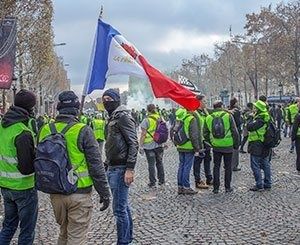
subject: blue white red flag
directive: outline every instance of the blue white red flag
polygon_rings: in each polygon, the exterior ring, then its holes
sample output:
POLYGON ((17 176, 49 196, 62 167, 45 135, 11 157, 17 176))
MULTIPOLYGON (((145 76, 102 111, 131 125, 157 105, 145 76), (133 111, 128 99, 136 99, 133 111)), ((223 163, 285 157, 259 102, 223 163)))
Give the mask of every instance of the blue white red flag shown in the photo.
POLYGON ((192 92, 163 74, 157 69, 151 66, 138 50, 119 33, 118 31, 108 24, 99 19, 91 57, 87 79, 84 88, 83 95, 86 95, 97 89, 104 89, 108 77, 112 75, 117 75, 121 74, 137 76, 149 80, 154 94, 156 98, 169 98, 173 100, 184 107, 189 110, 195 110, 200 106, 200 102, 196 99, 196 95, 192 92))

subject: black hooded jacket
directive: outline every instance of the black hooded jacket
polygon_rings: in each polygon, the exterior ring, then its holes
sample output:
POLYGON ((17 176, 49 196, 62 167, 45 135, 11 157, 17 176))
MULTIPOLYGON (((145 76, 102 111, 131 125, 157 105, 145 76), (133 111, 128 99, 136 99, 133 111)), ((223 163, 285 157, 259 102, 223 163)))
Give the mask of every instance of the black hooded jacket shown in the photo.
MULTIPOLYGON (((25 131, 16 137, 14 143, 16 148, 17 154, 18 163, 17 167, 20 172, 24 175, 28 175, 34 172, 33 162, 35 158, 35 153, 34 140, 32 135, 29 131, 25 131)), ((27 127, 30 119, 30 115, 28 111, 20 107, 13 106, 12 105, 4 116, 1 122, 3 128, 7 128, 12 125, 20 122, 25 124, 27 127)))

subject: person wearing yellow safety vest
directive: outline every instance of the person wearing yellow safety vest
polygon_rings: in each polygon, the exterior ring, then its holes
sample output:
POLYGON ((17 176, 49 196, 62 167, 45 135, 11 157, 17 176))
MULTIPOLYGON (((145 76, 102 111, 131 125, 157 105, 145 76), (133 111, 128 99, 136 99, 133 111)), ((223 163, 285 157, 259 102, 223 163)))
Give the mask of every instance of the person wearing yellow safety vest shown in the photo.
MULTIPOLYGON (((195 156, 193 166, 193 171, 195 182, 195 187, 199 189, 208 189, 210 184, 211 186, 213 182, 213 180, 211 172, 211 147, 205 143, 204 147, 205 151, 201 156, 195 156), (201 179, 201 163, 203 162, 206 181, 202 180, 201 179)), ((206 108, 206 104, 205 97, 204 95, 198 95, 197 98, 200 102, 200 106, 197 111, 194 112, 194 115, 197 120, 199 126, 200 140, 200 145, 203 145, 204 138, 203 137, 203 130, 205 122, 205 120, 209 113, 208 112, 206 108)))
POLYGON ((162 186, 165 182, 165 176, 163 164, 163 154, 164 152, 163 145, 154 142, 153 137, 155 131, 157 126, 157 120, 160 119, 162 120, 160 115, 157 112, 156 108, 154 104, 148 104, 147 107, 148 116, 142 121, 140 126, 141 128, 141 133, 139 147, 141 153, 145 152, 148 164, 149 180, 148 187, 155 187, 156 183, 156 172, 157 170, 158 184, 162 186))
MULTIPOLYGON (((93 204, 92 199, 92 187, 94 187, 100 197, 100 203, 102 203, 101 212, 109 207, 110 199, 110 193, 106 176, 104 165, 101 159, 101 154, 93 132, 91 128, 84 124, 79 122, 78 117, 80 104, 77 97, 73 91, 64 91, 58 96, 59 101, 57 107, 59 114, 56 118, 54 125, 59 133, 70 123, 76 123, 65 133, 68 155, 75 172, 78 176, 77 187, 77 191, 71 195, 54 194, 50 194, 50 198, 55 217, 57 222, 60 226, 60 233, 58 239, 58 244, 86 244, 86 240, 89 226, 91 220, 93 204)), ((40 130, 38 140, 39 142, 46 138, 51 132, 49 124, 45 124, 40 130)))
POLYGON ((196 119, 192 112, 188 112, 186 109, 180 108, 175 112, 176 118, 176 122, 174 128, 176 128, 177 124, 181 124, 185 134, 188 140, 184 143, 176 146, 179 154, 179 166, 177 176, 178 190, 178 194, 189 195, 194 195, 198 192, 191 188, 190 183, 190 172, 194 162, 194 157, 200 155, 200 136, 199 127, 196 119))
MULTIPOLYGON (((288 121, 290 129, 290 133, 291 132, 292 126, 294 122, 295 118, 297 115, 299 111, 299 109, 297 105, 300 101, 300 98, 298 97, 296 98, 295 99, 294 103, 292 103, 292 104, 288 106, 288 121)), ((290 151, 288 152, 292 153, 294 152, 295 144, 295 142, 293 141, 291 141, 291 144, 290 151)))
MULTIPOLYGON (((295 118, 292 129, 291 138, 295 143, 297 157, 296 162, 296 169, 299 175, 300 173, 300 113, 298 112, 297 116, 295 118)), ((300 112, 300 100, 298 100, 297 105, 300 112)))
POLYGON ((259 100, 254 103, 254 116, 252 120, 247 123, 247 129, 249 133, 248 140, 248 151, 250 155, 251 168, 255 179, 256 184, 250 188, 250 191, 263 191, 264 189, 269 190, 271 189, 271 178, 270 159, 271 149, 265 147, 263 143, 266 131, 268 124, 271 119, 270 115, 269 115, 266 103, 260 100, 259 100), (262 177, 261 170, 263 170, 264 174, 264 180, 262 177))
POLYGON ((28 125, 33 109, 36 103, 36 97, 32 92, 21 89, 16 95, 14 101, 14 106, 10 107, 4 116, 0 126, 0 136, 1 140, 0 149, 0 185, 4 203, 4 217, 2 229, 0 233, 0 244, 9 244, 19 225, 20 229, 18 244, 33 244, 35 232, 34 232, 36 224, 38 212, 38 198, 36 189, 34 187, 34 169, 33 162, 35 157, 34 140, 33 133, 28 125))
POLYGON ((95 137, 99 145, 99 147, 102 154, 103 148, 103 146, 105 138, 105 130, 106 122, 104 118, 100 115, 93 119, 92 118, 91 126, 93 130, 95 137))
POLYGON ((222 101, 215 101, 213 105, 213 111, 206 117, 204 129, 204 137, 205 141, 211 145, 213 149, 213 160, 214 164, 213 173, 213 193, 219 193, 220 179, 220 166, 223 158, 224 159, 225 177, 225 192, 232 192, 233 190, 231 186, 232 172, 232 161, 233 149, 238 149, 240 137, 233 117, 229 112, 223 109, 223 105, 222 101))

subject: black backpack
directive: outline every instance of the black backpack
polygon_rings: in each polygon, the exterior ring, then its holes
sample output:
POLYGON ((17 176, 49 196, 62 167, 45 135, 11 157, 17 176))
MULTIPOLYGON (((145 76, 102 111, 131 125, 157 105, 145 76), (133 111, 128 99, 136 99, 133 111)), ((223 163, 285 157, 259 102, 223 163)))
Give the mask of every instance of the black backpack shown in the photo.
POLYGON ((174 126, 170 133, 171 133, 171 138, 175 145, 178 146, 182 145, 189 141, 189 139, 185 132, 184 127, 184 123, 182 122, 187 118, 184 118, 183 121, 176 120, 178 121, 176 121, 174 126))
POLYGON ((265 133, 264 137, 264 141, 263 143, 266 148, 273 148, 277 147, 280 143, 281 139, 281 134, 280 129, 276 127, 275 122, 274 124, 273 120, 270 120, 267 124, 266 132, 265 133))
POLYGON ((66 140, 64 134, 77 122, 67 124, 65 128, 59 133, 57 131, 54 123, 49 123, 51 134, 44 139, 38 143, 36 153, 36 158, 34 162, 35 176, 35 185, 37 190, 50 194, 62 194, 67 195, 76 192, 77 188, 77 182, 78 178, 74 171, 68 155, 67 146, 66 140))
POLYGON ((225 127, 223 119, 223 115, 224 117, 226 114, 226 112, 224 112, 217 116, 213 114, 211 116, 213 117, 212 124, 212 134, 214 138, 219 139, 225 138, 226 133, 225 131, 225 127))

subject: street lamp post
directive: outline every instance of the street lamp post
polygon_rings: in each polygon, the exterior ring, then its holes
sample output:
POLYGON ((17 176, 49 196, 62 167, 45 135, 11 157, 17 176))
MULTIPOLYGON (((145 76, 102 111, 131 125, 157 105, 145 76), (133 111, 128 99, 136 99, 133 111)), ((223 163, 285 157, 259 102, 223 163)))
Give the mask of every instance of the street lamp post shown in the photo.
POLYGON ((278 85, 279 87, 279 93, 280 99, 280 103, 282 103, 282 99, 283 89, 283 85, 281 81, 280 81, 278 85))

